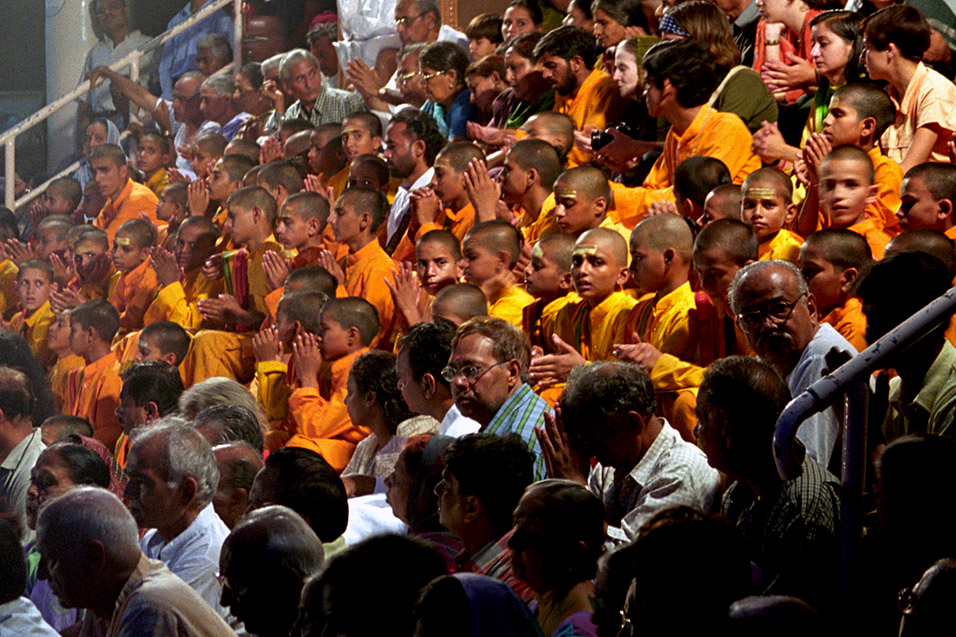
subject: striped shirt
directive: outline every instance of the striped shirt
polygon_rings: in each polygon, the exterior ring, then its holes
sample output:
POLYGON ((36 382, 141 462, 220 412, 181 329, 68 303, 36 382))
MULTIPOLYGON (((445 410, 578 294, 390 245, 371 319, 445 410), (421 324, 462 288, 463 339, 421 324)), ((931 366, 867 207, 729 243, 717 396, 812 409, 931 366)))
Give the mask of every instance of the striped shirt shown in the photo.
POLYGON ((297 101, 290 106, 285 113, 284 120, 289 121, 296 119, 302 119, 310 121, 316 127, 326 124, 335 123, 340 123, 348 116, 357 112, 364 112, 368 110, 366 103, 359 94, 349 91, 328 87, 323 84, 322 88, 313 106, 311 113, 307 113, 301 102, 297 101))
POLYGON ((489 424, 482 432, 499 436, 505 436, 512 433, 518 434, 525 442, 535 457, 534 470, 534 480, 541 480, 546 478, 544 459, 534 429, 544 426, 543 416, 545 412, 553 413, 547 402, 536 394, 528 384, 523 383, 509 397, 496 413, 489 424))

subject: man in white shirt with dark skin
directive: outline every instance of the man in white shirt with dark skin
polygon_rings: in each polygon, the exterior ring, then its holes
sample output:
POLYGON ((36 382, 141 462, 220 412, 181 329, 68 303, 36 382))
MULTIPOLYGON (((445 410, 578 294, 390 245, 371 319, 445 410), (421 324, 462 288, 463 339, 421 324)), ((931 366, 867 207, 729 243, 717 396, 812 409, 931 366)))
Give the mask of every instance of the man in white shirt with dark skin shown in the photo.
POLYGON ((10 367, 2 366, 0 370, 0 497, 4 497, 11 509, 19 513, 22 518, 25 514, 26 491, 30 483, 30 472, 45 446, 42 442, 39 428, 33 429, 32 416, 35 406, 35 399, 32 393, 29 380, 23 373, 10 367))

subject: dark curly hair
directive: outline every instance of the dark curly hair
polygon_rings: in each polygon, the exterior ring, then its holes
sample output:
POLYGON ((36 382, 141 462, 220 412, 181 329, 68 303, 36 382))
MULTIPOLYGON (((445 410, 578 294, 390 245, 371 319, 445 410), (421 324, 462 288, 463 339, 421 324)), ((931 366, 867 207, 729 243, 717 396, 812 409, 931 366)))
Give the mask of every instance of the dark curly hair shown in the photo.
POLYGON ((382 410, 384 422, 389 431, 394 434, 399 424, 412 416, 398 386, 398 377, 395 366, 396 356, 390 352, 375 350, 364 354, 355 361, 350 370, 349 379, 361 395, 374 394, 376 402, 382 410))

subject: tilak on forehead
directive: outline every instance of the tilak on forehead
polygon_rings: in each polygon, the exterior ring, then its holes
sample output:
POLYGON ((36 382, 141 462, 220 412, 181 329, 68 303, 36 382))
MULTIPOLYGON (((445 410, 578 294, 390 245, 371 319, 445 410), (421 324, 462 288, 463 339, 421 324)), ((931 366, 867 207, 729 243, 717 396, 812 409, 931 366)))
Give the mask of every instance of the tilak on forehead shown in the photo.
POLYGON ((121 237, 118 236, 114 238, 114 245, 127 246, 131 244, 131 238, 121 237))
POLYGON ((434 167, 437 168, 455 170, 455 169, 450 160, 446 157, 440 157, 434 162, 434 167))
POLYGON ((565 185, 561 185, 555 188, 554 193, 556 198, 576 198, 578 195, 578 191, 565 185))
POLYGON ((598 250, 598 246, 591 244, 582 244, 580 245, 576 245, 573 250, 573 255, 578 256, 576 255, 589 256, 594 255, 598 250))
POLYGON ((539 241, 534 246, 530 255, 534 258, 545 258, 544 250, 539 241))
POLYGON ((744 190, 744 196, 747 196, 759 198, 773 198, 781 195, 775 188, 757 187, 749 187, 744 190))

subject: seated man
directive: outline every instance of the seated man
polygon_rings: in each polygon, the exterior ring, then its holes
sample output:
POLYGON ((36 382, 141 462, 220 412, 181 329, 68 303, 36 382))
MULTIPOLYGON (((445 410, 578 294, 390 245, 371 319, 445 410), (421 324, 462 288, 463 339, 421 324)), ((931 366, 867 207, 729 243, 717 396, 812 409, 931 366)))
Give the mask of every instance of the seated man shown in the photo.
POLYGON ((551 414, 551 408, 525 381, 530 361, 530 345, 525 334, 502 320, 492 317, 473 318, 460 326, 452 342, 452 351, 446 368, 442 370, 442 375, 451 385, 455 402, 462 414, 479 422, 482 433, 503 436, 512 433, 518 434, 535 456, 534 475, 536 480, 545 478, 544 460, 534 430, 543 425, 545 413, 551 414))
POLYGON ((248 495, 251 490, 255 476, 263 467, 262 453, 243 441, 233 441, 213 447, 213 449, 220 475, 219 485, 213 497, 213 505, 216 512, 229 529, 234 529, 248 507, 248 495))
POLYGON ((230 533, 223 545, 220 560, 220 573, 224 583, 222 599, 223 604, 229 606, 246 630, 260 637, 279 637, 289 635, 298 616, 299 599, 305 581, 320 571, 324 560, 324 553, 321 542, 303 518, 290 509, 280 506, 269 506, 251 513, 230 533))
MULTIPOLYGON (((820 324, 815 300, 798 268, 787 260, 757 261, 739 270, 735 276, 729 295, 737 324, 744 333, 752 350, 784 376, 792 396, 798 395, 823 376, 827 366, 825 356, 834 349, 852 357, 858 353, 851 344, 828 324, 820 324)), ((809 456, 825 467, 829 466, 840 427, 840 418, 832 407, 806 419, 796 435, 805 447, 809 456)))
POLYGON ((785 382, 772 366, 753 357, 731 356, 715 362, 705 373, 697 401, 698 426, 697 436, 710 464, 735 481, 723 495, 722 514, 737 524, 748 540, 754 568, 753 573, 761 595, 795 595, 820 608, 819 604, 835 598, 837 554, 836 534, 839 516, 839 481, 809 455, 803 460, 802 474, 793 480, 781 481, 771 451, 774 429, 778 417, 791 398, 785 382))
POLYGON ((220 476, 210 444, 193 427, 182 425, 158 425, 146 429, 137 437, 130 450, 126 471, 129 481, 123 493, 138 526, 148 529, 140 543, 146 557, 163 561, 169 568, 199 594, 220 617, 229 618, 229 612, 220 605, 221 585, 217 578, 220 550, 229 530, 215 512, 211 502, 220 476))
POLYGON ((538 430, 545 450, 552 450, 563 438, 571 443, 570 455, 575 462, 557 463, 554 455, 546 452, 550 477, 571 479, 586 484, 605 503, 608 526, 607 533, 610 546, 625 543, 638 537, 646 523, 658 512, 674 506, 688 506, 703 512, 709 512, 718 493, 719 474, 708 466, 705 457, 696 446, 683 440, 680 434, 663 419, 655 415, 656 401, 654 389, 649 377, 636 365, 613 362, 603 362, 577 368, 571 374, 561 401, 561 419, 550 421, 547 430, 538 430), (588 476, 588 460, 594 456, 598 462, 588 476))
POLYGON ((48 503, 41 512, 37 525, 37 544, 41 557, 41 573, 50 580, 63 606, 87 609, 80 631, 82 635, 101 634, 125 635, 148 634, 161 626, 171 634, 193 637, 227 637, 236 634, 194 591, 161 562, 147 558, 141 551, 138 542, 137 523, 118 498, 103 488, 79 487, 48 503))
POLYGON ((116 413, 123 431, 117 441, 114 453, 117 465, 125 467, 134 430, 154 423, 177 410, 179 399, 184 390, 180 374, 177 368, 163 361, 156 360, 147 362, 136 363, 129 367, 121 374, 123 381, 116 413))
POLYGON ((311 53, 303 49, 293 49, 287 53, 280 64, 279 75, 296 101, 289 106, 284 115, 285 120, 303 119, 310 122, 316 127, 329 123, 338 123, 352 113, 369 110, 359 94, 323 85, 318 61, 311 53))
POLYGON ((113 144, 104 144, 95 148, 90 154, 90 166, 97 189, 107 201, 92 224, 105 231, 111 245, 120 226, 127 221, 140 218, 144 213, 155 227, 158 223, 156 212, 157 196, 147 187, 130 179, 127 169, 127 156, 121 147, 113 144))
POLYGON ((36 400, 31 389, 30 381, 23 373, 11 367, 3 366, 0 369, 0 431, 3 437, 3 445, 0 449, 0 496, 15 514, 22 517, 24 515, 27 491, 30 484, 30 472, 40 454, 45 448, 40 431, 33 428, 32 415, 36 407, 36 400))
POLYGON ((442 525, 455 533, 462 540, 463 550, 456 558, 459 572, 472 572, 496 578, 508 584, 527 601, 533 598, 533 592, 512 571, 508 542, 512 534, 512 514, 525 489, 532 481, 532 456, 519 438, 513 435, 501 437, 484 434, 472 434, 458 439, 450 445, 445 453, 445 467, 435 493, 439 496, 439 518, 442 525))

